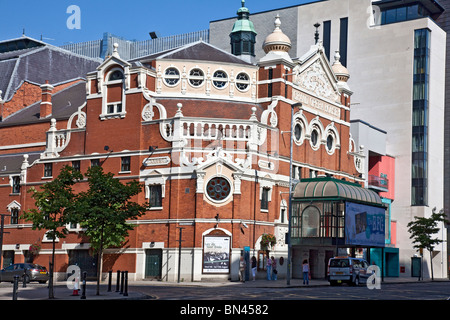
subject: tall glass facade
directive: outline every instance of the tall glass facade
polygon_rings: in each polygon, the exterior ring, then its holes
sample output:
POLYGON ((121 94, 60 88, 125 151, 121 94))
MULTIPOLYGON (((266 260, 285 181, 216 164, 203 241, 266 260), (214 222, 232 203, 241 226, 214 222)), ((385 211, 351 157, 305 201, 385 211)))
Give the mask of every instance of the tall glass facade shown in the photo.
POLYGON ((429 91, 429 69, 430 47, 430 30, 426 29, 415 30, 414 39, 413 95, 412 122, 412 178, 411 205, 423 206, 428 204, 427 188, 428 178, 428 113, 429 91))

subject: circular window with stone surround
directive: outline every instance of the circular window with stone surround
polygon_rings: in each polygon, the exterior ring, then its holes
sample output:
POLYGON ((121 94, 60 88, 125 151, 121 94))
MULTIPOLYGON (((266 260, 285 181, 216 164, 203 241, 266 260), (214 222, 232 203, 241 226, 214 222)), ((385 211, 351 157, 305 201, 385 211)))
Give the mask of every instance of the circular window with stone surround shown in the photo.
POLYGON ((206 188, 206 193, 209 199, 216 202, 222 202, 224 201, 230 196, 231 192, 231 185, 229 181, 225 178, 223 177, 212 177, 208 182, 206 188))

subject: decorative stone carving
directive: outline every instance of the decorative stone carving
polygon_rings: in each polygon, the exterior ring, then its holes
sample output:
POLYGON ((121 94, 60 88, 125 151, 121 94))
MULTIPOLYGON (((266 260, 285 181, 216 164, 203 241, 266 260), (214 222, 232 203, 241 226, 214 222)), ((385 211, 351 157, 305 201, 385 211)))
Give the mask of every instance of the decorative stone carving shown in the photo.
POLYGON ((299 65, 294 70, 294 76, 293 83, 311 92, 320 97, 328 99, 332 101, 336 101, 339 96, 336 92, 322 67, 320 60, 316 60, 314 63, 305 70, 299 73, 299 65))

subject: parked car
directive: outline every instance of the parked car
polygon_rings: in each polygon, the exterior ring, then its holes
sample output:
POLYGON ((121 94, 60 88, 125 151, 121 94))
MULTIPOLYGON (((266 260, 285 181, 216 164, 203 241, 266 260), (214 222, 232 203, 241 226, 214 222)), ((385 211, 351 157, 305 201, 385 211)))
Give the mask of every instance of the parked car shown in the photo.
POLYGON ((361 283, 366 283, 367 280, 372 273, 368 273, 366 269, 370 266, 367 261, 363 259, 347 257, 334 257, 329 260, 328 267, 328 279, 331 285, 338 285, 344 282, 349 284, 357 286, 361 283))
POLYGON ((19 281, 23 281, 23 277, 26 276, 26 282, 37 281, 40 283, 45 283, 49 280, 49 275, 46 267, 37 264, 27 263, 16 263, 18 264, 13 264, 4 269, 0 270, 0 281, 13 282, 14 280, 14 276, 17 275, 19 276, 19 281))

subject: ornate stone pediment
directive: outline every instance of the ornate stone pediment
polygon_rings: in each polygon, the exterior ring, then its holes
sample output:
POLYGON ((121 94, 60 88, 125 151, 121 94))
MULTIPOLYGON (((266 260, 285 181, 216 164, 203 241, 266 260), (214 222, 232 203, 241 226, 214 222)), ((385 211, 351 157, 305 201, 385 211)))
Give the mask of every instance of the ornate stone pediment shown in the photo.
POLYGON ((304 70, 299 66, 295 67, 294 70, 295 75, 294 76, 293 82, 300 87, 319 97, 327 99, 334 102, 339 100, 339 94, 337 90, 330 79, 322 64, 321 59, 318 59, 310 65, 304 70))

